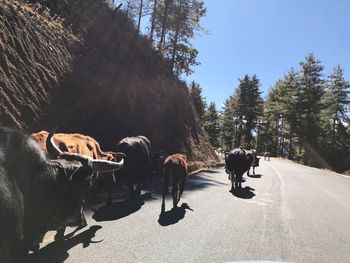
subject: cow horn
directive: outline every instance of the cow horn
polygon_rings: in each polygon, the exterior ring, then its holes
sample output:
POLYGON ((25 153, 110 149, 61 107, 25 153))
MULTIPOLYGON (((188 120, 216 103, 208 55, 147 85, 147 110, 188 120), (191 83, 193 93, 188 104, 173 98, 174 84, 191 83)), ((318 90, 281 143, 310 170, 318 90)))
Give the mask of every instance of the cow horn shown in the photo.
POLYGON ((114 171, 118 170, 122 168, 124 163, 124 159, 123 159, 119 162, 108 161, 104 160, 99 160, 93 159, 95 160, 91 160, 91 164, 92 162, 94 172, 103 171, 114 171))
POLYGON ((58 127, 59 126, 56 126, 50 131, 46 140, 46 146, 48 154, 52 156, 54 158, 56 158, 62 154, 62 152, 55 144, 53 138, 53 136, 58 127))

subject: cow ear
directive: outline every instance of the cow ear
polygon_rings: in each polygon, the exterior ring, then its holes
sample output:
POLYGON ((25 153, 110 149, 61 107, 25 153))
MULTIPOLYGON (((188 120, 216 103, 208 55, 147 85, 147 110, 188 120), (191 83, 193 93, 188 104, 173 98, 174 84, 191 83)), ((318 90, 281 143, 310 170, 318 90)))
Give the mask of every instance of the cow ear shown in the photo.
POLYGON ((91 175, 92 171, 88 171, 90 170, 83 166, 82 166, 78 168, 70 175, 70 181, 75 182, 83 181, 89 177, 91 175))

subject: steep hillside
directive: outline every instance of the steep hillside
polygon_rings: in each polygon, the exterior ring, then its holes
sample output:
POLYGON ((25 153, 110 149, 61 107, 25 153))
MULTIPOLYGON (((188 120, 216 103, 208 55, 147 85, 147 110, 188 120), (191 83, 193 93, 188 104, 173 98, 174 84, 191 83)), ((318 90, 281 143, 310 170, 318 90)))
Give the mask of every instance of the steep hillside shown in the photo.
POLYGON ((0 0, 0 124, 22 128, 32 131, 44 129, 48 130, 55 125, 60 125, 60 131, 69 132, 79 132, 91 135, 98 139, 104 149, 112 149, 121 137, 143 134, 150 138, 155 150, 166 149, 168 153, 185 150, 191 159, 204 161, 208 164, 216 159, 214 152, 207 141, 195 115, 186 86, 169 71, 160 57, 153 50, 147 40, 140 37, 132 24, 121 11, 117 10, 107 3, 99 0, 81 0, 59 1, 51 0, 29 3, 13 0, 0 0))

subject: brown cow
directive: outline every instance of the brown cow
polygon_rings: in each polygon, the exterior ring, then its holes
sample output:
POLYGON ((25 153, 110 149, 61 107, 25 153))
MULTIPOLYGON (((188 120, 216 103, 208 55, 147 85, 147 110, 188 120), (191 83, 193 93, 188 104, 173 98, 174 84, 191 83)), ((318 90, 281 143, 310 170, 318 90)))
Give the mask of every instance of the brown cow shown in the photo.
MULTIPOLYGON (((92 137, 76 133, 71 134, 61 133, 56 133, 53 138, 55 143, 61 151, 72 153, 76 153, 90 157, 94 159, 112 161, 116 161, 116 157, 125 157, 125 155, 121 153, 117 153, 110 151, 102 151, 98 142, 92 137)), ((115 184, 116 180, 113 172, 98 172, 93 175, 92 180, 94 180, 94 184, 97 188, 101 184, 107 185, 108 189, 108 195, 106 203, 111 205, 112 199, 112 193, 113 181, 115 184)), ((46 144, 46 139, 48 135, 48 131, 41 131, 31 135, 38 143, 41 149, 47 153, 46 144)))
POLYGON ((185 183, 188 176, 188 164, 186 156, 182 154, 174 154, 167 157, 164 162, 164 173, 163 196, 162 207, 161 212, 164 213, 165 211, 165 197, 168 191, 169 182, 172 184, 172 189, 173 205, 174 209, 177 205, 183 192, 185 183))
MULTIPOLYGON (((110 160, 115 161, 114 152, 109 151, 105 152, 101 150, 99 143, 93 138, 89 136, 84 135, 75 133, 73 134, 58 133, 54 135, 54 143, 59 147, 61 151, 73 153, 77 153, 88 156, 94 159, 110 160)), ((48 135, 48 131, 41 131, 31 135, 38 143, 42 150, 47 152, 46 145, 46 139, 48 135)))

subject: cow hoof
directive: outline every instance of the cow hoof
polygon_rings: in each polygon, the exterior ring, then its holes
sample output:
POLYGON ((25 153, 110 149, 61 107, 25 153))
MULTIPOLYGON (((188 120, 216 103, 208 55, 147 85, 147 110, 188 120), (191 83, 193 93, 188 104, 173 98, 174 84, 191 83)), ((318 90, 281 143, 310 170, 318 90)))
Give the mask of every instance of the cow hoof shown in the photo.
POLYGON ((57 233, 54 237, 54 240, 57 242, 63 242, 64 240, 64 235, 58 235, 57 233))
POLYGON ((35 246, 34 244, 30 250, 34 252, 35 252, 39 251, 40 247, 40 243, 36 243, 35 246))
POLYGON ((86 220, 80 224, 77 228, 77 230, 81 229, 87 226, 87 224, 86 220))

